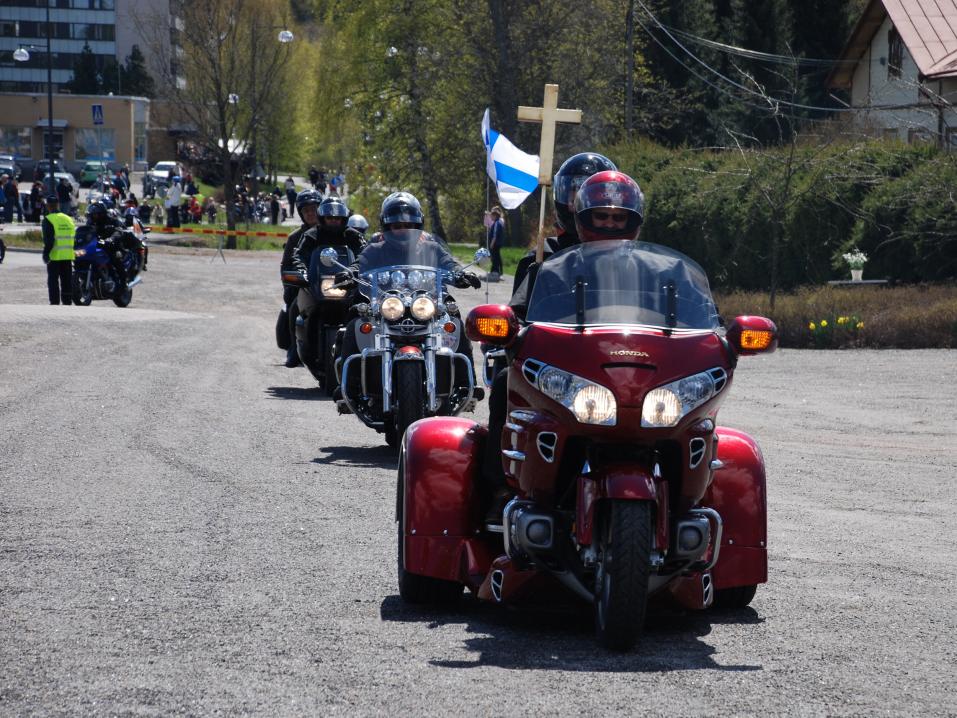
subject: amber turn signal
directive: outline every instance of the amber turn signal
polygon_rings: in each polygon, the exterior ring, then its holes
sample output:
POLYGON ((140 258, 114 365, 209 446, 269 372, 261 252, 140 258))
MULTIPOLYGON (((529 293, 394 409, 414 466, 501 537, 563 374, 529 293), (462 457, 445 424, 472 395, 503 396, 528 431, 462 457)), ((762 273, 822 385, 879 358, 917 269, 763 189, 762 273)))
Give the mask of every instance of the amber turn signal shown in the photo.
POLYGON ((744 330, 741 335, 740 340, 741 348, 747 351, 765 351, 770 347, 774 337, 773 333, 769 331, 751 330, 744 330))
POLYGON ((505 318, 495 317, 481 317, 476 319, 476 327, 478 331, 482 336, 490 338, 503 338, 508 336, 509 328, 508 322, 505 318))
POLYGON ((368 334, 372 332, 373 327, 371 323, 366 322, 360 325, 360 332, 364 334, 368 334))
POLYGON ((456 328, 456 324, 450 321, 444 324, 443 327, 445 332, 451 334, 455 332, 456 328))

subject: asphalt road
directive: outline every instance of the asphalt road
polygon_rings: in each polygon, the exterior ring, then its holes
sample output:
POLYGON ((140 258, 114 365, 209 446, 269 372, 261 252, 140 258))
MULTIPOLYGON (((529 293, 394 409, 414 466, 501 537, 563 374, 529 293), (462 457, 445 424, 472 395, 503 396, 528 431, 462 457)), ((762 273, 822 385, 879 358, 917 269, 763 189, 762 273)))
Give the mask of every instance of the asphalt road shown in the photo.
POLYGON ((394 457, 374 432, 336 413, 303 369, 285 370, 272 335, 280 295, 277 254, 230 254, 227 265, 204 254, 157 250, 128 310, 97 302, 90 308, 45 306, 45 275, 38 255, 10 252, 0 275, 0 715, 449 715, 555 715, 953 715, 957 656, 957 538, 952 523, 957 494, 957 351, 781 352, 742 361, 721 419, 758 437, 769 466, 770 579, 747 610, 718 614, 652 614, 640 649, 627 655, 607 654, 592 639, 588 616, 507 611, 467 600, 453 613, 406 608, 398 599, 395 580, 394 457))

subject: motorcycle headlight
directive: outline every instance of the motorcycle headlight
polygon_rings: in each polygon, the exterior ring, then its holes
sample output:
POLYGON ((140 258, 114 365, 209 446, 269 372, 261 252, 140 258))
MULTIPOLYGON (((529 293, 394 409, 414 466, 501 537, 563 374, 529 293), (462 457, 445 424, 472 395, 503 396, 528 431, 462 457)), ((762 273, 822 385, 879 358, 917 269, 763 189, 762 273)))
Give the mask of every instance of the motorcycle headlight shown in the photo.
POLYGON ((335 279, 331 277, 321 279, 321 291, 324 297, 337 298, 341 298, 346 296, 348 292, 345 288, 335 288, 335 279))
POLYGON ((406 282, 406 276, 404 272, 400 270, 392 271, 391 277, 391 281, 395 289, 396 288, 401 288, 405 286, 406 282))
POLYGON ((413 301, 411 305, 411 311, 412 315, 416 320, 423 321, 430 320, 435 314, 436 309, 435 304, 432 299, 426 296, 420 296, 413 301))
POLYGON ((383 300, 380 307, 380 311, 383 318, 389 321, 395 321, 401 318, 405 311, 404 303, 398 297, 390 296, 383 300))
POLYGON ((554 367, 547 367, 539 373, 537 380, 538 388, 547 395, 570 410, 579 422, 594 425, 615 426, 617 418, 617 405, 614 395, 609 389, 554 367))
POLYGON ((427 283, 434 283, 433 274, 429 272, 423 272, 420 270, 413 270, 408 273, 407 279, 410 289, 415 290, 419 290, 425 288, 427 283))
POLYGON ((691 411, 709 400, 723 388, 727 382, 727 374, 722 368, 717 368, 687 377, 654 389, 647 394, 643 402, 641 425, 645 427, 672 427, 691 411))
POLYGON ((383 287, 387 287, 391 280, 391 276, 389 272, 380 272, 377 276, 377 280, 379 285, 383 287))

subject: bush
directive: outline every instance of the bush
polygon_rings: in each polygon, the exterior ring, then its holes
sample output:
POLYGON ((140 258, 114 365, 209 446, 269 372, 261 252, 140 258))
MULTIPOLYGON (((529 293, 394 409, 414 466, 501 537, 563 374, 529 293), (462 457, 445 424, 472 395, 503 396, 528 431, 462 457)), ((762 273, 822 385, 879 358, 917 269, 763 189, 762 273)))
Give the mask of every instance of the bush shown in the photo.
POLYGON ((855 245, 871 258, 864 275, 914 282, 957 278, 957 205, 950 192, 957 182, 957 156, 931 148, 876 141, 798 147, 790 164, 787 147, 761 151, 665 149, 645 141, 609 147, 604 151, 641 184, 646 194, 646 220, 642 238, 679 249, 703 264, 716 287, 727 289, 769 289, 772 238, 777 237, 779 249, 779 287, 785 290, 847 276, 841 255, 855 245), (789 166, 794 175, 787 184, 789 166))

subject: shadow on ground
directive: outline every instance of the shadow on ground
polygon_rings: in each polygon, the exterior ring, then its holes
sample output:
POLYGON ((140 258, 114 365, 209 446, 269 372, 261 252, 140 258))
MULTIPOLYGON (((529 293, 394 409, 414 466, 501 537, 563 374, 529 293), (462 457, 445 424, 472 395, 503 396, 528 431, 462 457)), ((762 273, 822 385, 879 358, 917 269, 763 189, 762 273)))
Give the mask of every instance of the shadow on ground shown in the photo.
POLYGON ((322 455, 311 460, 313 464, 348 466, 359 468, 378 468, 396 470, 398 463, 398 455, 396 449, 383 445, 374 447, 338 446, 321 447, 322 455))
POLYGON ((294 400, 318 400, 327 398, 321 388, 317 386, 309 387, 286 387, 272 386, 264 390, 269 398, 275 399, 294 400))
POLYGON ((591 612, 588 608, 545 611, 509 608, 483 603, 467 595, 455 609, 407 605, 397 595, 385 597, 380 607, 382 620, 426 624, 430 629, 452 624, 465 624, 465 631, 476 636, 465 641, 466 648, 475 654, 475 660, 432 660, 431 664, 439 667, 463 669, 490 666, 509 669, 605 672, 659 672, 689 670, 712 670, 732 672, 760 671, 761 665, 720 665, 713 660, 714 648, 699 639, 711 633, 712 625, 729 623, 738 624, 762 623, 763 619, 751 608, 722 612, 680 613, 650 608, 644 633, 637 648, 627 653, 610 652, 597 644, 594 637, 591 612))

